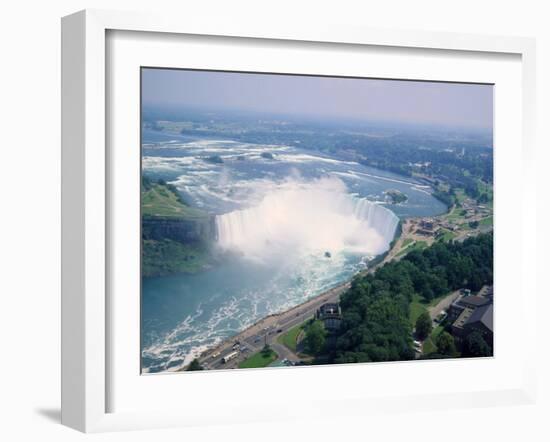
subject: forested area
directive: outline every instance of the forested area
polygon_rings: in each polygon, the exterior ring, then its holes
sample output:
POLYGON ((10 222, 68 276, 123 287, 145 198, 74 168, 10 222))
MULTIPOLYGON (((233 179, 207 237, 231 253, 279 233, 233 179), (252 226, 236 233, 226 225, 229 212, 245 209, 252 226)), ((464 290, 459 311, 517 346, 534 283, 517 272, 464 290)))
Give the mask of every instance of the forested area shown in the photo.
MULTIPOLYGON (((414 164, 422 164, 422 172, 434 177, 441 176, 452 186, 464 188, 469 192, 477 193, 477 186, 476 177, 490 183, 493 179, 493 166, 492 161, 487 161, 487 155, 492 155, 491 151, 480 143, 465 141, 453 143, 453 150, 441 149, 440 143, 428 148, 421 149, 413 148, 413 142, 421 142, 428 145, 427 140, 411 135, 391 138, 391 148, 381 141, 374 142, 370 140, 356 147, 367 159, 362 161, 367 165, 392 171, 400 174, 411 175, 415 168, 414 164), (402 142, 396 142, 396 138, 399 140, 403 138, 402 142), (467 175, 463 171, 468 171, 467 175)), ((478 197, 474 193, 472 197, 478 197)))
POLYGON ((351 288, 342 295, 340 304, 342 310, 343 320, 332 356, 333 361, 337 363, 406 360, 415 358, 411 343, 412 326, 409 321, 409 308, 415 293, 429 300, 460 288, 468 288, 475 292, 485 284, 492 284, 493 276, 493 234, 488 233, 460 242, 438 242, 423 250, 412 251, 401 260, 388 263, 374 273, 354 279, 351 288))
POLYGON ((264 115, 260 119, 256 113, 238 112, 224 113, 223 111, 203 112, 179 110, 163 111, 148 109, 144 111, 144 128, 159 131, 166 130, 158 120, 168 120, 172 122, 171 127, 182 135, 230 139, 243 142, 270 145, 283 145, 318 151, 351 159, 367 165, 410 177, 416 171, 435 178, 440 177, 452 187, 463 188, 471 198, 479 198, 478 179, 491 184, 493 180, 493 161, 488 161, 492 156, 492 133, 488 131, 468 131, 460 128, 412 127, 407 125, 357 122, 338 120, 318 120, 277 115, 264 115))

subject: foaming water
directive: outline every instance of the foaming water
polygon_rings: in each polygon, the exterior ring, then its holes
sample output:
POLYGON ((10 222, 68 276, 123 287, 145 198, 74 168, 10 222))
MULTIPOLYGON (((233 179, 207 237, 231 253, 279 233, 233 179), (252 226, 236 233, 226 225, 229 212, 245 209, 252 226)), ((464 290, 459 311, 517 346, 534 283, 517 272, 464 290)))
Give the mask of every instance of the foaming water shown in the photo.
POLYGON ((267 193, 257 206, 228 213, 216 217, 219 244, 222 248, 234 250, 243 253, 245 257, 260 259, 278 254, 291 255, 301 255, 323 251, 335 254, 344 252, 373 255, 385 252, 393 238, 399 219, 393 212, 366 199, 349 194, 344 183, 336 178, 324 178, 307 182, 289 180, 275 187, 271 192, 267 193))
POLYGON ((156 133, 143 140, 143 171, 153 179, 162 179, 175 185, 190 204, 216 215, 220 248, 236 251, 233 258, 217 264, 205 272, 142 279, 142 368, 147 373, 178 370, 205 349, 233 336, 262 317, 297 305, 352 277, 375 255, 386 250, 393 237, 399 216, 428 216, 443 212, 446 208, 417 182, 351 162, 285 146, 271 146, 220 140, 196 140, 181 136, 169 138, 156 133), (384 207, 384 191, 395 188, 410 197, 405 203, 384 207), (219 155, 224 163, 205 162, 209 155, 219 155), (263 152, 273 154, 273 159, 262 157, 263 152))
POLYGON ((178 370, 203 350, 233 336, 259 319, 275 312, 282 311, 307 300, 346 280, 355 273, 365 267, 366 261, 358 255, 336 254, 329 259, 322 253, 310 253, 302 254, 264 256, 262 260, 237 257, 208 271, 192 275, 175 275, 170 277, 148 278, 143 281, 142 337, 145 345, 142 350, 143 364, 146 373, 178 370), (151 330, 168 330, 158 336, 151 330))

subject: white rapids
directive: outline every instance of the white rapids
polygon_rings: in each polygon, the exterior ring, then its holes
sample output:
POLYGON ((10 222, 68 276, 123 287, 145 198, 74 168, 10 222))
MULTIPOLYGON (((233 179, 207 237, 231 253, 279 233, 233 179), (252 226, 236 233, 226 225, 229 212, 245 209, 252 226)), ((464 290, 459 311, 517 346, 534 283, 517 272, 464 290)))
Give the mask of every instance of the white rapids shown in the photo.
POLYGON ((323 178, 309 182, 287 181, 273 188, 256 206, 233 211, 216 217, 218 244, 224 249, 237 251, 247 257, 261 260, 270 256, 284 255, 288 257, 319 252, 341 253, 345 252, 363 254, 373 256, 387 251, 394 236, 399 219, 392 211, 365 198, 360 198, 348 193, 345 185, 341 180, 334 178, 323 178))

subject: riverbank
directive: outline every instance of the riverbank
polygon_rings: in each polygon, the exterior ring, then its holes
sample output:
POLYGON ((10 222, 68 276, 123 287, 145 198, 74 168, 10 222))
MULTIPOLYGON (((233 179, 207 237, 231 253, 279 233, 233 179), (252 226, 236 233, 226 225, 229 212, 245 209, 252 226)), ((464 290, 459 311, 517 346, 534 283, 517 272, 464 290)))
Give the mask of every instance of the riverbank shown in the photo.
MULTIPOLYGON (((252 354, 262 349, 265 344, 270 342, 296 325, 303 322, 312 317, 320 306, 328 302, 337 302, 341 294, 351 286, 351 282, 347 281, 332 288, 323 293, 285 311, 268 315, 232 337, 225 340, 216 346, 206 350, 198 357, 200 364, 206 369, 236 368, 240 362, 252 354), (227 363, 223 363, 223 358, 234 351, 238 351, 238 357, 227 363)), ((180 370, 185 370, 185 366, 180 370)))
MULTIPOLYGON (((257 321, 253 324, 235 335, 224 340, 215 346, 204 351, 197 358, 204 369, 228 369, 237 368, 241 362, 262 349, 265 344, 274 345, 278 337, 297 325, 302 323, 313 317, 320 306, 326 303, 338 302, 342 294, 351 287, 351 282, 354 278, 374 271, 388 261, 388 254, 395 246, 396 242, 401 236, 401 229, 397 229, 393 242, 394 246, 387 252, 378 256, 384 256, 381 260, 373 259, 367 268, 355 274, 347 281, 337 285, 326 291, 306 301, 281 312, 271 314, 257 321), (222 359, 233 352, 238 354, 226 363, 222 359)), ((179 370, 185 370, 188 364, 179 370)))
MULTIPOLYGON (((351 287, 351 282, 353 278, 373 272, 380 267, 393 260, 399 260, 412 250, 427 247, 437 241, 460 240, 481 233, 491 226, 479 225, 464 232, 459 228, 455 231, 448 223, 456 208, 453 206, 447 213, 434 217, 411 217, 403 220, 388 251, 371 261, 372 265, 354 275, 349 281, 338 285, 323 293, 285 311, 270 315, 258 321, 238 334, 203 352, 198 359, 202 366, 207 369, 228 369, 237 368, 239 363, 253 354, 260 351, 265 344, 276 343, 277 337, 314 316, 316 310, 323 304, 329 302, 338 302, 341 294, 351 287), (445 232, 442 236, 438 225, 444 230, 454 232, 450 239, 445 232), (232 353, 236 353, 229 362, 224 363, 224 357, 232 353), (426 225, 432 225, 432 229, 426 229, 426 225)), ((482 216, 493 216, 486 214, 482 216)))
POLYGON ((185 274, 193 274, 209 268, 214 261, 211 249, 211 244, 216 238, 215 218, 208 213, 188 205, 183 199, 175 187, 163 181, 154 181, 142 175, 141 198, 141 228, 142 246, 141 250, 142 276, 146 278, 171 275, 180 273, 185 274))
MULTIPOLYGON (((190 275, 190 279, 185 281, 185 288, 191 297, 187 301, 188 310, 194 308, 199 316, 205 311, 205 299, 199 296, 204 287, 208 287, 209 293, 216 293, 235 297, 230 298, 225 311, 220 311, 220 315, 216 317, 210 306, 206 307, 212 321, 192 324, 195 317, 186 314, 190 322, 181 329, 189 344, 186 348, 176 347, 176 343, 172 344, 164 342, 150 351, 152 362, 161 351, 173 351, 178 353, 167 362, 173 365, 163 370, 182 370, 180 356, 184 359, 183 364, 188 365, 195 356, 209 368, 235 368, 228 364, 222 364, 221 359, 228 354, 232 354, 231 359, 235 364, 249 357, 251 353, 259 351, 264 344, 272 342, 272 335, 282 333, 281 324, 289 322, 293 315, 303 322, 306 318, 303 313, 295 314, 297 308, 304 307, 311 318, 316 310, 307 303, 314 301, 316 309, 324 302, 323 297, 332 295, 335 288, 340 295, 345 289, 346 283, 341 284, 328 291, 321 293, 311 300, 293 307, 288 310, 262 317, 268 314, 270 309, 259 312, 250 312, 253 316, 247 315, 246 310, 251 305, 242 302, 240 297, 234 295, 236 289, 238 294, 243 281, 250 285, 250 290, 257 290, 257 281, 250 279, 250 267, 236 267, 216 270, 215 278, 190 275), (209 327, 211 323, 218 328, 222 320, 224 325, 224 335, 217 337, 221 342, 198 355, 200 345, 194 345, 192 336, 200 336, 201 344, 208 340, 210 345, 215 341, 209 327), (256 323, 229 338, 226 330, 236 331, 246 326, 247 320, 259 319, 256 323), (196 303, 195 308, 189 301, 196 303), (245 345, 240 344, 244 339, 245 345), (240 316, 234 313, 239 312, 240 316)), ((412 250, 421 249, 430 245, 435 241, 451 239, 462 232, 462 227, 455 231, 448 230, 453 222, 463 222, 462 212, 452 207, 450 211, 439 215, 427 216, 412 216, 402 215, 402 221, 395 233, 389 250, 371 260, 367 271, 372 271, 391 260, 399 259, 412 250), (439 237, 438 227, 442 227, 443 236, 439 237), (447 226, 442 225, 446 220, 447 226)), ((181 283, 175 277, 168 281, 168 287, 161 287, 159 292, 169 289, 173 293, 180 293, 181 283)), ((185 311, 177 297, 169 300, 175 307, 173 317, 175 322, 184 315, 177 314, 177 308, 185 311)), ((350 281, 355 277, 362 274, 357 267, 338 279, 350 281)), ((316 279, 326 274, 318 266, 330 261, 326 260, 315 264, 316 279)), ((270 219, 269 214, 262 213, 252 217, 254 224, 259 219, 270 219)), ((257 241, 258 247, 251 251, 262 253, 265 241, 257 241)), ((380 225, 386 227, 387 237, 390 233, 390 225, 385 220, 378 220, 380 225)), ((302 291, 294 291, 294 302, 299 302, 303 295, 302 291)), ((250 230, 239 218, 237 224, 243 228, 244 233, 250 230)), ((269 269, 263 277, 268 281, 272 276, 269 269)), ((265 291, 261 291, 262 296, 269 302, 269 297, 265 291)), ((283 274, 291 273, 295 268, 288 268, 283 274)), ((329 300, 337 303, 339 296, 335 296, 329 300)), ((286 286, 278 284, 279 290, 284 290, 286 286)), ((236 229, 230 228, 229 233, 234 234, 236 229)), ((231 213, 230 217, 237 217, 238 213, 231 213)), ((238 234, 237 240, 245 236, 238 234)), ((256 298, 254 306, 259 304, 256 298)), ((466 203, 465 196, 461 202, 466 203)), ((297 318, 292 322, 297 323, 297 318)))

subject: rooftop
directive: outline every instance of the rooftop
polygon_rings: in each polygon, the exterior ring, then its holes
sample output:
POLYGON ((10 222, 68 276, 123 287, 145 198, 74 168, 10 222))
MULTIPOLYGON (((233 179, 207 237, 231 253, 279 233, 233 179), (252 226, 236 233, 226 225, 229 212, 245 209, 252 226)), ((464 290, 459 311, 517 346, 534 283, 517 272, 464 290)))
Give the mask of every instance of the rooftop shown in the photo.
POLYGON ((326 303, 322 305, 321 305, 319 309, 320 313, 324 315, 331 314, 339 314, 340 312, 340 308, 338 303, 326 303))
POLYGON ((474 311, 473 309, 469 308, 465 308, 461 313, 452 326, 456 327, 463 328, 466 323, 469 323, 469 319, 470 319, 474 311))
POLYGON ((492 333, 493 329, 493 303, 480 307, 474 310, 474 311, 468 319, 466 323, 469 325, 479 322, 489 329, 492 333))
POLYGON ((457 303, 460 304, 467 306, 479 307, 487 304, 491 301, 485 297, 474 295, 469 295, 471 296, 466 296, 458 300, 457 303))

